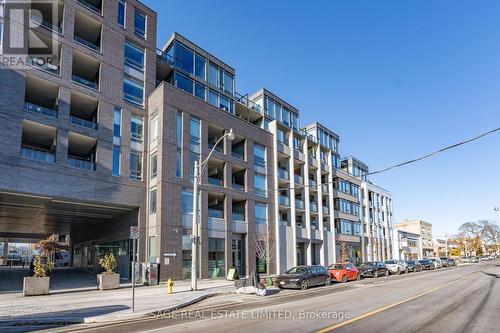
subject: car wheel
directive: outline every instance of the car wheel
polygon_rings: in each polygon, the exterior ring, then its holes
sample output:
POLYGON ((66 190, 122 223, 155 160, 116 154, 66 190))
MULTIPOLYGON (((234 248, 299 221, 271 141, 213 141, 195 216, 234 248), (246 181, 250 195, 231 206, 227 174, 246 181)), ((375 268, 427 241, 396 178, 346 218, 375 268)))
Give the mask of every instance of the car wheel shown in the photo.
POLYGON ((325 286, 329 286, 331 283, 331 278, 329 277, 327 277, 325 281, 325 286))
POLYGON ((361 279, 361 277, 359 273, 356 278, 357 281, 360 281, 361 279))
POLYGON ((387 271, 386 269, 385 274, 386 277, 390 275, 390 273, 388 269, 387 271))
POLYGON ((399 268, 398 267, 396 274, 396 275, 400 275, 401 272, 399 268))
POLYGON ((375 271, 373 274, 374 279, 375 278, 378 278, 378 271, 375 271))
POLYGON ((405 273, 406 274, 410 273, 409 272, 408 268, 406 268, 405 273))
POLYGON ((345 275, 343 276, 342 277, 342 283, 346 283, 347 281, 347 276, 345 275))
POLYGON ((301 281, 300 285, 300 289, 302 290, 306 290, 308 287, 308 281, 306 280, 302 280, 304 281, 301 281))

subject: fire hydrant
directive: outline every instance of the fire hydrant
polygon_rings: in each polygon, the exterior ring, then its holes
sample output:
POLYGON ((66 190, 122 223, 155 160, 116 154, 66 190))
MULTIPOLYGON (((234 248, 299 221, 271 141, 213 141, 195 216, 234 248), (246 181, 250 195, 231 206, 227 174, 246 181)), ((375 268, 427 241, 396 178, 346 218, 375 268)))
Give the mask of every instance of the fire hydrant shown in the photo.
POLYGON ((166 283, 167 290, 167 294, 172 294, 173 292, 173 285, 174 285, 173 281, 169 278, 166 283))

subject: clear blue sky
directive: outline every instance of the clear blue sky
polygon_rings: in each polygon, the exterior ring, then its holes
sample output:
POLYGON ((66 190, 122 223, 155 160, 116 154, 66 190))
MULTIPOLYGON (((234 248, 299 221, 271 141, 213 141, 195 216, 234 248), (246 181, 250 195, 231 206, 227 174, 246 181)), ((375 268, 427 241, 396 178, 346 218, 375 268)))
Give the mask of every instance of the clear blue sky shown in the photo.
MULTIPOLYGON (((173 31, 177 31, 235 68, 237 91, 244 93, 266 87, 299 109, 302 125, 318 120, 341 135, 341 155, 354 155, 367 163, 374 170, 418 156, 500 125, 500 1, 278 1, 231 1, 149 0, 144 2, 158 12, 158 45, 162 45, 173 31)), ((500 204, 500 132, 471 144, 416 164, 373 177, 372 181, 389 189, 394 197, 395 221, 407 218, 421 218, 433 223, 434 235, 454 232, 462 222, 484 218, 497 219, 500 215, 492 210, 500 204)))

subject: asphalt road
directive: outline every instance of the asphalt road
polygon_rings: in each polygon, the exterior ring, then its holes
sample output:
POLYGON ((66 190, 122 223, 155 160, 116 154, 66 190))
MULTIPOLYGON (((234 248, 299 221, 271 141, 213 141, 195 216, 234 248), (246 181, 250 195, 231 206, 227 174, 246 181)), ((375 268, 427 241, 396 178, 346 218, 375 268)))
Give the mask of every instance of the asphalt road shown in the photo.
POLYGON ((167 314, 160 318, 137 320, 104 325, 78 325, 62 328, 58 332, 204 332, 371 332, 446 332, 498 332, 500 328, 500 259, 461 267, 443 269, 360 281, 313 288, 305 291, 295 290, 276 291, 273 295, 262 297, 250 295, 230 295, 213 298, 176 312, 167 314))

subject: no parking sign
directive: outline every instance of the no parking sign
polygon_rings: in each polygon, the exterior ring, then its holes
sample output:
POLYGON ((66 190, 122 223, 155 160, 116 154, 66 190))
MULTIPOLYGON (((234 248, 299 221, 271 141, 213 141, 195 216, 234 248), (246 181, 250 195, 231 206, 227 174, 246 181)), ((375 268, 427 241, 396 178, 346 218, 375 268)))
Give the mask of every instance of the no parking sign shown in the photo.
POLYGON ((131 226, 130 229, 130 239, 139 239, 139 227, 137 226, 131 226))

